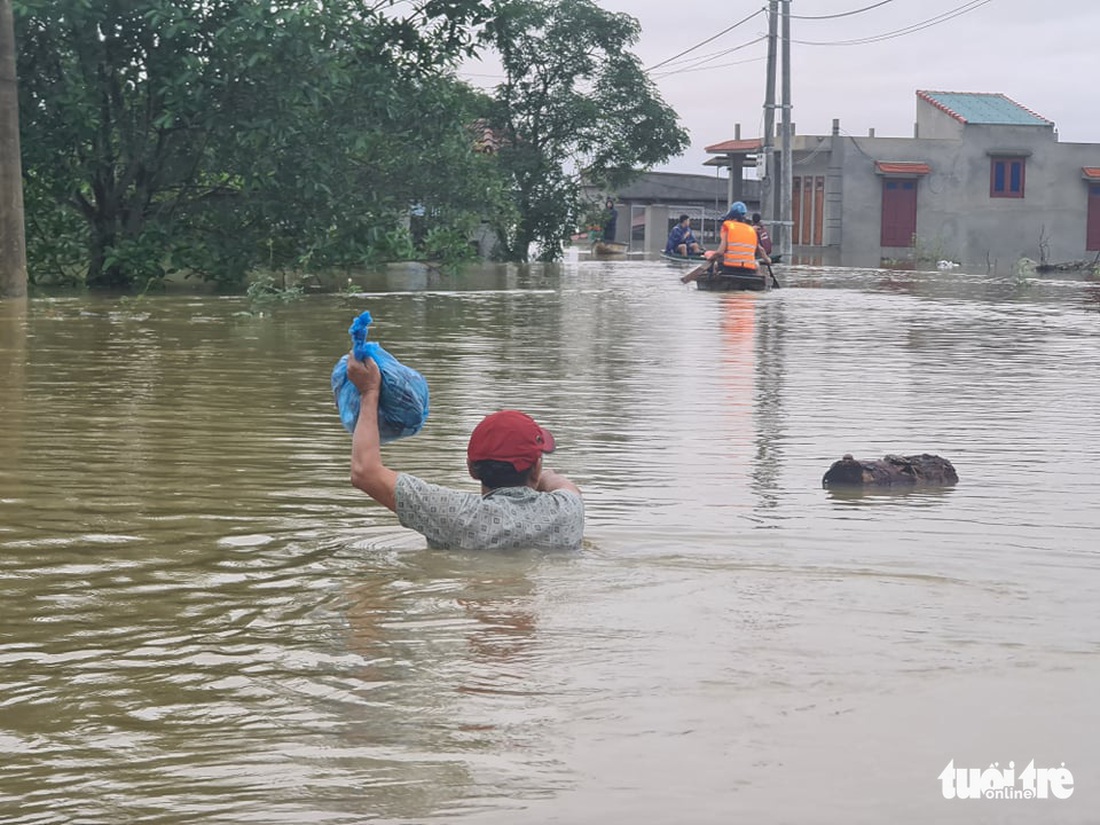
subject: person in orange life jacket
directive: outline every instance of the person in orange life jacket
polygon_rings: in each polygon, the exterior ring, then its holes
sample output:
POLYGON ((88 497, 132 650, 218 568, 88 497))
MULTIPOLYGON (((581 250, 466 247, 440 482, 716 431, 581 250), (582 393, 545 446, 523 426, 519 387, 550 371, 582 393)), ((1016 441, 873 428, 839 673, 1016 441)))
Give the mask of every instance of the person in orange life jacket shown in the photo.
POLYGON ((697 255, 703 252, 702 248, 696 239, 691 228, 691 218, 687 215, 681 214, 678 219, 678 223, 673 228, 668 238, 664 252, 668 254, 676 254, 685 256, 689 254, 697 255))
POLYGON ((762 223, 762 218, 760 213, 753 213, 752 218, 752 224, 757 234, 761 247, 770 255, 772 251, 772 243, 768 230, 762 223))
POLYGON ((709 271, 712 275, 715 271, 730 270, 743 272, 747 271, 756 272, 758 258, 770 265, 771 260, 765 249, 761 246, 755 230, 747 221, 747 208, 743 202, 737 201, 732 204, 723 218, 721 233, 721 243, 716 251, 707 254, 712 263, 709 271))

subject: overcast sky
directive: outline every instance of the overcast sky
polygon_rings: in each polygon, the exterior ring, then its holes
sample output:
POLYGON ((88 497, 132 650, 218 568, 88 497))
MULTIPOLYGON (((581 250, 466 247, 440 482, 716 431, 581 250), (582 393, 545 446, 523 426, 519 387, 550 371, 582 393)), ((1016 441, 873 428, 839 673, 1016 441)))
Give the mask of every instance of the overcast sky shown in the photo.
MULTIPOLYGON (((917 89, 965 92, 999 92, 1055 123, 1061 142, 1100 143, 1100 45, 1094 35, 1100 31, 1100 0, 806 0, 791 0, 792 116, 798 134, 829 134, 833 118, 840 118, 842 132, 865 136, 872 127, 879 137, 912 137, 917 89), (835 46, 842 41, 873 39, 923 25, 928 27, 875 42, 835 46), (861 10, 866 11, 832 19, 804 19, 861 10)), ((742 138, 760 137, 763 123, 766 40, 720 55, 767 34, 767 15, 760 14, 710 42, 651 73, 665 101, 676 110, 692 141, 689 150, 660 169, 711 174, 704 147, 734 137, 734 123, 740 123, 742 138)), ((654 67, 766 7, 766 0, 595 0, 601 7, 634 16, 643 30, 633 50, 647 68, 654 67)), ((500 67, 488 62, 468 65, 459 73, 477 86, 492 87, 500 67)))

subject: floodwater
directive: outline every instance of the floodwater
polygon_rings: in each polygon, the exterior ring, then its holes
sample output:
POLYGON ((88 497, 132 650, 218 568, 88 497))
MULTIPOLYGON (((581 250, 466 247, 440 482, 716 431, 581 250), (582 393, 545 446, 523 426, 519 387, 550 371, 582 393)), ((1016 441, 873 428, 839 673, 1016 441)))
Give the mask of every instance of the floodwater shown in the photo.
POLYGON ((7 823, 732 823, 1093 823, 1100 820, 1100 443, 1100 284, 1076 276, 998 277, 982 274, 776 269, 784 288, 763 294, 699 293, 667 262, 579 258, 554 267, 492 268, 462 276, 367 277, 362 294, 314 295, 252 315, 245 297, 44 298, 0 305, 0 821, 7 823), (384 448, 390 467, 473 490, 464 468, 465 436, 487 410, 525 408, 557 435, 552 465, 582 485, 588 506, 585 548, 577 554, 471 554, 435 551, 348 484, 349 444, 328 394, 329 369, 348 347, 347 324, 369 307, 380 342, 429 378, 433 412, 422 434, 384 448), (846 451, 862 458, 932 451, 952 460, 961 478, 956 489, 844 496, 821 489, 821 474, 846 451), (939 777, 952 759, 956 768, 1066 768, 1075 783, 1069 799, 945 800, 939 777))

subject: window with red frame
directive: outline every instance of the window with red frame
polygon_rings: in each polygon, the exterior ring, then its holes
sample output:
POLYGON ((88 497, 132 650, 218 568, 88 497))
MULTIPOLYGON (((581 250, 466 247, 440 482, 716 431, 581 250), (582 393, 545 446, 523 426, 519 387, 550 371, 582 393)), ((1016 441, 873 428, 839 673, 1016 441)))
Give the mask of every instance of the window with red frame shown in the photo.
POLYGON ((1024 198, 1025 170, 1025 157, 994 157, 991 162, 990 198, 1024 198))

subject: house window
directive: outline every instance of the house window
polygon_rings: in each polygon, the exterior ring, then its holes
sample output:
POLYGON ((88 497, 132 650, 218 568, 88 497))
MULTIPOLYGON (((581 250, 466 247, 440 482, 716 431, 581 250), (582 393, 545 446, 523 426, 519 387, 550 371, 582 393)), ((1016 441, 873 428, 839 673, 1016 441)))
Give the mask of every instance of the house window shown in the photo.
POLYGON ((1024 198, 1025 171, 1025 157, 994 157, 991 161, 991 173, 990 196, 994 198, 1024 198))

